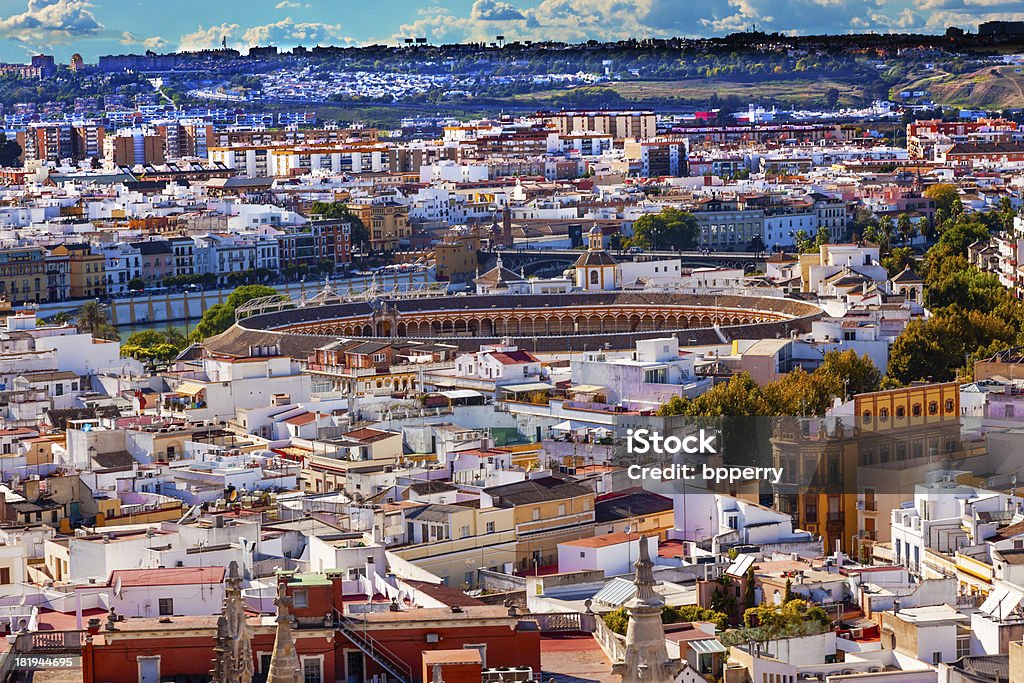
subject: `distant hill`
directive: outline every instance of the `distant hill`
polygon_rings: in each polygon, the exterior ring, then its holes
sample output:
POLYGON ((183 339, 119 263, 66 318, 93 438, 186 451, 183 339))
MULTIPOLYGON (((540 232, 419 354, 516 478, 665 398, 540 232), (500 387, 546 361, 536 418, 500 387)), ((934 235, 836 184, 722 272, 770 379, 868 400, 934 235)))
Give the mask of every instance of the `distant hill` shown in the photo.
POLYGON ((934 73, 908 81, 893 88, 893 99, 899 102, 899 92, 907 90, 914 91, 925 90, 937 104, 970 108, 1003 109, 1024 108, 1024 71, 1022 67, 1006 66, 984 68, 962 74, 934 73))

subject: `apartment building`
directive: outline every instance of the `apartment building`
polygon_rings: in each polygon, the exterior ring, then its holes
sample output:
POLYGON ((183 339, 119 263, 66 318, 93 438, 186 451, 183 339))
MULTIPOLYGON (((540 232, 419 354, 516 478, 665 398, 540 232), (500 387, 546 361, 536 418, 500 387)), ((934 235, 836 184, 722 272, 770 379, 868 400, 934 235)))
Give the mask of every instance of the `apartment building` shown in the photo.
POLYGON ((347 203, 347 209, 360 219, 369 233, 371 252, 395 251, 403 242, 408 240, 412 233, 408 218, 409 211, 408 207, 397 202, 389 196, 379 196, 371 198, 356 199, 347 203))
POLYGON ((57 257, 68 256, 69 294, 70 298, 96 298, 104 296, 106 292, 105 264, 106 260, 105 255, 98 253, 94 253, 90 245, 82 243, 60 245, 53 248, 50 253, 57 257))
POLYGON ((689 140, 685 138, 647 138, 626 140, 623 145, 623 155, 630 175, 645 177, 680 177, 688 175, 687 161, 689 152, 689 140))
POLYGON ((595 521, 595 494, 589 487, 551 475, 483 489, 481 496, 481 507, 500 507, 513 509, 516 538, 516 567, 519 572, 557 564, 559 543, 593 536, 595 521))
POLYGON ((46 255, 44 249, 33 247, 0 251, 0 296, 16 305, 28 303, 41 303, 48 300, 50 290, 47 269, 46 255))

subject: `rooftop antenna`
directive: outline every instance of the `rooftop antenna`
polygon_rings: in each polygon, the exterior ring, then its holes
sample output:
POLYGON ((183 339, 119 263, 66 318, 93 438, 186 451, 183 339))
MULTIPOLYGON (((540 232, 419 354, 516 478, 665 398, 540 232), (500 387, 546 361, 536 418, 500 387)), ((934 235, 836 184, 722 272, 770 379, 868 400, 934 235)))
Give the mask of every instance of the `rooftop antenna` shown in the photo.
POLYGON ((222 39, 221 43, 222 45, 222 49, 226 49, 227 48, 226 43, 226 35, 222 35, 222 39))

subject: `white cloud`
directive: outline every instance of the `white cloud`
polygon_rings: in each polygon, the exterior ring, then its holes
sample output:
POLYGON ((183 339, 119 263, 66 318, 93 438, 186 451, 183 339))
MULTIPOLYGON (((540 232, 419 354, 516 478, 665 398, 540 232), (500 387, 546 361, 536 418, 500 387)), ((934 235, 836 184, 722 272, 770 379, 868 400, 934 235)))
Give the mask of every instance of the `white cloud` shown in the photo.
POLYGON ((333 24, 314 22, 295 22, 290 16, 278 22, 248 28, 242 35, 243 42, 248 45, 289 45, 297 43, 310 44, 352 43, 352 39, 343 34, 341 24, 333 24))
POLYGON ((312 6, 308 3, 297 2, 293 0, 283 0, 275 5, 275 9, 286 9, 309 8, 312 6))
POLYGON ((436 8, 401 26, 394 37, 425 36, 436 42, 493 40, 494 34, 503 33, 511 40, 613 40, 628 37, 653 37, 717 35, 756 27, 761 30, 796 34, 848 32, 852 28, 859 30, 897 31, 943 30, 947 24, 973 28, 982 20, 1018 20, 1024 17, 1024 0, 702 0, 698 3, 675 0, 534 0, 476 0, 467 14, 436 8))
POLYGON ((505 2, 498 0, 476 0, 472 6, 470 14, 471 19, 483 21, 521 21, 526 19, 523 13, 513 6, 505 2))
POLYGON ((149 50, 158 50, 167 46, 167 41, 163 38, 159 36, 153 36, 145 38, 141 38, 128 31, 123 31, 119 42, 124 45, 140 45, 149 50))
POLYGON ((205 28, 201 25, 194 32, 182 35, 179 41, 179 51, 196 51, 217 48, 221 46, 221 40, 226 38, 228 42, 234 42, 235 35, 239 28, 238 24, 221 23, 222 24, 205 28))
POLYGON ((91 11, 92 5, 84 0, 29 0, 25 11, 0 18, 0 36, 28 44, 45 45, 49 43, 65 43, 77 38, 99 34, 104 28, 91 11))
POLYGON ((199 26, 196 31, 181 36, 179 49, 185 51, 193 51, 220 47, 222 39, 226 39, 228 46, 241 49, 256 45, 271 45, 287 47, 298 44, 317 45, 352 43, 357 41, 343 33, 341 24, 333 24, 314 22, 296 22, 289 16, 277 22, 243 28, 237 23, 226 23, 216 26, 207 27, 199 26))

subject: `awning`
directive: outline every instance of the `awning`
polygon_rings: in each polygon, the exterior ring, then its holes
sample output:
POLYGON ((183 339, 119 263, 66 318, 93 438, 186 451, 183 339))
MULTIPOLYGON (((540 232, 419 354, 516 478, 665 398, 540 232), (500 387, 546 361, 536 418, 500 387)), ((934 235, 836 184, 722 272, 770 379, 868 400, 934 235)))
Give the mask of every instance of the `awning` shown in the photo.
POLYGON ((457 390, 451 390, 439 391, 438 393, 449 399, 458 399, 477 398, 482 397, 482 394, 478 391, 466 389, 459 389, 457 390))
POLYGON ((577 421, 567 420, 553 426, 551 429, 554 431, 568 432, 585 431, 590 428, 588 424, 577 421))
POLYGON ((194 397, 205 390, 205 385, 193 382, 184 382, 174 389, 174 393, 190 396, 194 397))
POLYGON ((598 393, 606 391, 606 387, 594 385, 578 385, 567 388, 567 393, 598 393))
POLYGON ((515 385, 506 385, 498 387, 500 390, 512 393, 526 393, 530 392, 550 390, 554 388, 551 384, 540 382, 533 382, 535 383, 530 383, 515 385))
POLYGON ((712 638, 703 640, 692 640, 687 643, 692 650, 699 654, 725 653, 727 650, 724 645, 716 639, 712 638))

